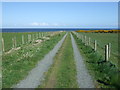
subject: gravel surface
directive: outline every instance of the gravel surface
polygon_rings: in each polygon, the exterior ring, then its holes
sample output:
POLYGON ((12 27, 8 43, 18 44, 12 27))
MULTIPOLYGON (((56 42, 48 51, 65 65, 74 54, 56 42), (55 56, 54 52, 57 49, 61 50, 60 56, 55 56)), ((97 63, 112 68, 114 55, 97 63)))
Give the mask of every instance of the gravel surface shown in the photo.
POLYGON ((61 46, 63 42, 64 41, 67 34, 57 43, 57 45, 52 49, 54 50, 52 50, 46 55, 45 56, 42 60, 39 61, 39 62, 34 69, 31 70, 28 75, 25 79, 20 81, 17 85, 13 86, 15 88, 37 88, 38 86, 39 85, 40 85, 42 80, 44 80, 44 72, 46 72, 53 63, 53 59, 57 52, 61 46))
POLYGON ((82 57, 78 49, 74 39, 72 35, 71 33, 71 37, 74 54, 74 57, 76 61, 77 75, 77 79, 79 87, 80 88, 94 88, 95 87, 91 77, 88 72, 87 68, 86 68, 82 57))

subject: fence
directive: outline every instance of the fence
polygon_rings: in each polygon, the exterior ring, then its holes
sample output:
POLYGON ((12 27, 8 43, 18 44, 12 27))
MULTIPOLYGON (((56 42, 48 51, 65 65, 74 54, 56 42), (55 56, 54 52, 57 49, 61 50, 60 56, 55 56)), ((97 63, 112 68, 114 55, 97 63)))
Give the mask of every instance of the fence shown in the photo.
POLYGON ((19 47, 25 44, 32 43, 36 41, 34 40, 43 39, 41 38, 46 37, 52 34, 54 32, 34 32, 32 33, 13 33, 15 34, 11 33, 5 33, 5 34, 2 38, 2 52, 5 52, 11 50, 11 49, 19 47), (10 35, 12 36, 9 36, 10 35))
POLYGON ((81 39, 82 43, 84 43, 84 44, 89 46, 92 47, 95 52, 99 52, 103 57, 104 55, 104 59, 107 61, 109 61, 112 56, 112 60, 114 56, 114 59, 118 60, 116 59, 118 59, 116 53, 115 55, 112 51, 111 53, 111 45, 112 47, 111 43, 109 43, 105 45, 104 46, 104 47, 101 46, 99 41, 95 40, 91 39, 93 38, 88 37, 85 35, 79 34, 81 33, 78 34, 77 32, 73 32, 77 37, 81 39))

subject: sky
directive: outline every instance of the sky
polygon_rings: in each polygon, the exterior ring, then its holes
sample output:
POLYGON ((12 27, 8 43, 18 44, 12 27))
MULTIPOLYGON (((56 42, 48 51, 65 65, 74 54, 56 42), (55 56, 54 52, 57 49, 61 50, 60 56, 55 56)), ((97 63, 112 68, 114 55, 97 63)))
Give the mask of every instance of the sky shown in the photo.
POLYGON ((40 28, 47 27, 52 27, 59 28, 57 27, 72 28, 117 28, 118 26, 118 2, 3 2, 2 5, 2 27, 7 28, 19 28, 32 27, 40 28))

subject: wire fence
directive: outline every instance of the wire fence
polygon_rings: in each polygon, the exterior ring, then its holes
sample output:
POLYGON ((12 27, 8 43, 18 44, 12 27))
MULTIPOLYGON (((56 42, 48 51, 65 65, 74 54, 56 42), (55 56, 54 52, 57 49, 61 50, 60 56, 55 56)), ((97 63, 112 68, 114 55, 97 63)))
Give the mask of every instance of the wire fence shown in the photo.
POLYGON ((84 43, 84 44, 89 46, 92 47, 93 50, 97 52, 101 55, 102 55, 102 58, 103 56, 106 61, 113 61, 111 62, 117 65, 118 65, 118 54, 117 54, 111 50, 112 48, 112 44, 108 42, 108 44, 102 45, 100 44, 103 43, 99 41, 94 39, 82 34, 82 33, 73 32, 80 40, 81 38, 82 43, 84 43))
POLYGON ((54 33, 52 32, 36 32, 32 33, 13 33, 15 34, 11 33, 5 33, 4 37, 3 35, 2 38, 2 52, 6 52, 10 50, 15 48, 20 47, 23 45, 30 43, 34 43, 35 41, 40 39, 40 40, 46 37, 48 37, 52 35, 54 33), (11 35, 9 36, 7 38, 7 35, 11 35))

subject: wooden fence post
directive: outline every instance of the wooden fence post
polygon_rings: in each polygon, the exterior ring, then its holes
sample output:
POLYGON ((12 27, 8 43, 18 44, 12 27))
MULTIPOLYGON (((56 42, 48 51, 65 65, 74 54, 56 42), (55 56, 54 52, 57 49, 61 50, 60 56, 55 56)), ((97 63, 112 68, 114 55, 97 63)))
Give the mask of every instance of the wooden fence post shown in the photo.
POLYGON ((34 40, 34 34, 32 35, 33 37, 33 42, 34 40))
POLYGON ((105 61, 108 61, 108 45, 105 45, 105 61))
POLYGON ((5 51, 4 44, 4 39, 2 37, 2 51, 4 52, 5 51))
POLYGON ((31 33, 30 35, 30 42, 31 40, 31 33))
POLYGON ((46 32, 44 32, 44 36, 46 36, 46 32))
POLYGON ((14 48, 18 47, 17 46, 16 37, 14 37, 14 48))
POLYGON ((90 42, 91 38, 89 36, 88 44, 90 47, 90 42))
POLYGON ((37 32, 36 34, 36 40, 37 38, 37 32))
POLYGON ((36 34, 33 34, 34 40, 35 41, 36 40, 35 35, 36 34))
POLYGON ((44 36, 44 31, 43 33, 43 38, 44 36))
POLYGON ((22 35, 22 44, 26 44, 24 42, 24 35, 22 35))
POLYGON ((83 34, 82 36, 82 44, 83 42, 83 34))
POLYGON ((13 45, 13 49, 15 47, 14 44, 14 38, 12 38, 13 45))
POLYGON ((41 37, 43 37, 43 31, 41 34, 41 37))
POLYGON ((39 38, 41 38, 41 33, 39 33, 39 38))
POLYGON ((38 39, 39 37, 39 31, 38 33, 38 39))
POLYGON ((28 37, 28 43, 29 41, 29 34, 27 35, 28 37))
POLYGON ((84 39, 85 37, 84 42, 86 46, 86 36, 85 35, 84 39))
POLYGON ((111 49, 111 43, 108 43, 108 56, 110 59, 111 49))
POLYGON ((78 32, 77 34, 77 39, 78 37, 78 32))
POLYGON ((94 40, 94 51, 98 50, 97 49, 97 42, 98 41, 94 40))
POLYGON ((38 39, 38 34, 36 32, 36 39, 38 39))
POLYGON ((28 33, 28 44, 30 41, 30 35, 28 33))

